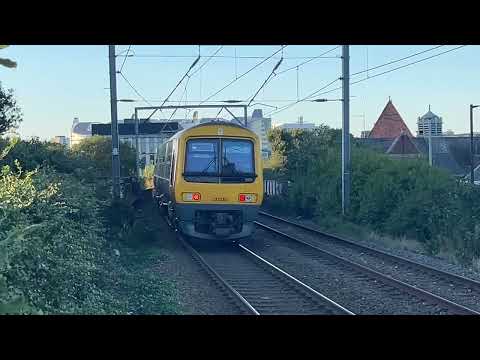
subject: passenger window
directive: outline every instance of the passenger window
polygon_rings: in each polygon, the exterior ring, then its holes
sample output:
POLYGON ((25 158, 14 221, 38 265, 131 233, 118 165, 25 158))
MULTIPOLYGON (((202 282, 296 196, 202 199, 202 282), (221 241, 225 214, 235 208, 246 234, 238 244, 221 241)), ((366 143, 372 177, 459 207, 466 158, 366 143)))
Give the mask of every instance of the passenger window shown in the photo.
POLYGON ((172 158, 172 154, 173 146, 172 141, 171 141, 167 143, 167 145, 165 167, 165 179, 171 178, 170 177, 171 166, 172 158))
POLYGON ((175 155, 176 154, 172 153, 172 157, 171 162, 173 165, 169 168, 171 168, 170 181, 172 184, 174 180, 174 168, 173 168, 175 165, 175 155))

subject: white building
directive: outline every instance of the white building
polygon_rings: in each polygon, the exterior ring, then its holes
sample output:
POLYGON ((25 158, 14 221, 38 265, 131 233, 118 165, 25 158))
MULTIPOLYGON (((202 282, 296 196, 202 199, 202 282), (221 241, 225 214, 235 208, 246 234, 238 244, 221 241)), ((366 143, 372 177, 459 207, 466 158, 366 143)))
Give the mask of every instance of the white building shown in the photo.
POLYGON ((430 111, 430 105, 429 110, 424 116, 418 118, 417 122, 418 128, 417 132, 417 136, 422 137, 428 137, 430 134, 430 126, 432 131, 431 136, 442 136, 442 118, 438 116, 430 111))
POLYGON ((315 129, 316 127, 316 125, 312 123, 285 123, 283 124, 276 126, 276 128, 288 130, 304 130, 311 131, 315 129))
POLYGON ((68 147, 70 142, 68 137, 64 136, 55 136, 51 141, 54 143, 56 143, 64 145, 68 147))
POLYGON ((73 146, 79 143, 82 139, 87 138, 92 136, 92 132, 91 125, 97 123, 91 122, 80 122, 78 118, 74 118, 71 130, 70 137, 70 146, 73 146))
MULTIPOLYGON (((271 118, 264 118, 263 113, 261 109, 255 109, 251 116, 247 116, 247 128, 253 131, 259 137, 261 141, 261 145, 262 153, 263 158, 269 158, 272 150, 270 142, 268 140, 268 132, 271 128, 271 118)), ((237 117, 238 121, 240 121, 243 127, 245 121, 244 117, 237 117)), ((235 119, 229 121, 237 123, 235 119)))
MULTIPOLYGON (((140 119, 138 132, 139 154, 140 161, 142 166, 144 165, 155 164, 157 148, 166 139, 170 137, 180 129, 177 121, 166 121, 162 122, 158 121, 150 121, 146 122, 142 119, 140 119)), ((134 148, 136 147, 135 124, 135 120, 131 119, 126 119, 118 124, 119 141, 127 144, 134 148)), ((107 136, 111 136, 111 123, 103 124, 92 124, 91 129, 91 135, 107 136)))

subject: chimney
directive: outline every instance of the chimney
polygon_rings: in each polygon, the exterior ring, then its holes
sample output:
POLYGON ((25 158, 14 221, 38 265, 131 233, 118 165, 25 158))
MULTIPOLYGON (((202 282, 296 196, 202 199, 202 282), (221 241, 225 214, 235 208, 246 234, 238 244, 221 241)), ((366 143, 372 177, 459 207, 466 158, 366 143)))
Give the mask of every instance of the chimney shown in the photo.
POLYGON ((300 116, 298 122, 299 120, 299 124, 303 124, 303 116, 300 116))
POLYGON ((193 114, 193 121, 197 121, 198 119, 198 111, 195 111, 193 114))

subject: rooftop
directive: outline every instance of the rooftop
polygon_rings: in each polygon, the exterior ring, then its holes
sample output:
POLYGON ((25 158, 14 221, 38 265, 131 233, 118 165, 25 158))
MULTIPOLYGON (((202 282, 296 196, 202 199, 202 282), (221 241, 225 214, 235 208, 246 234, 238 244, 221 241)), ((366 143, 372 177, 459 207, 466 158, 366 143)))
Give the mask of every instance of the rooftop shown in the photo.
POLYGON ((368 138, 378 138, 395 139, 403 132, 411 137, 413 136, 402 118, 393 104, 391 100, 389 100, 381 114, 370 133, 368 138))

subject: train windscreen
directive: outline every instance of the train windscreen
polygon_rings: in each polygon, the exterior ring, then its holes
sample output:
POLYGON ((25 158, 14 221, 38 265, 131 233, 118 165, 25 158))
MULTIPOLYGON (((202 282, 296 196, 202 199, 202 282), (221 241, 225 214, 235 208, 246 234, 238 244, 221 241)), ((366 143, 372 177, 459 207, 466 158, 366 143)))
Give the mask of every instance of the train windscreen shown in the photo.
POLYGON ((192 139, 187 141, 187 146, 184 177, 187 181, 196 182, 252 182, 255 176, 254 171, 254 149, 253 142, 249 140, 235 139, 192 139))

